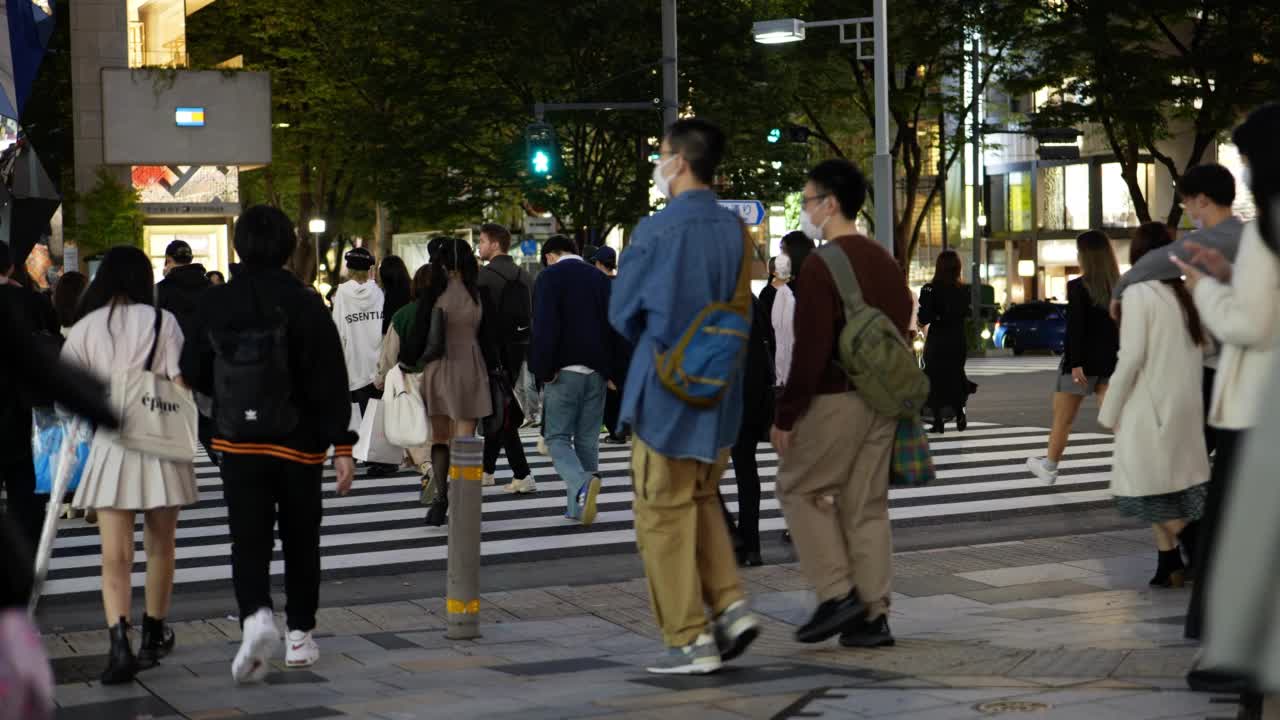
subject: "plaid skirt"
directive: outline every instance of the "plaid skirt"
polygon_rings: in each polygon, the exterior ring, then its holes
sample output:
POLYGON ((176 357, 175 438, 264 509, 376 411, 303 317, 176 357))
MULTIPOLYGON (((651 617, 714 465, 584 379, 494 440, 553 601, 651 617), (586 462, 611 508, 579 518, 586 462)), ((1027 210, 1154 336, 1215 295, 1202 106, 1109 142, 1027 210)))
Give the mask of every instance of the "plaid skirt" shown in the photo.
POLYGON ((1116 507, 1122 514, 1150 523, 1156 523, 1179 519, 1190 521, 1197 520, 1202 517, 1208 493, 1208 484, 1201 484, 1181 491, 1159 495, 1147 496, 1116 496, 1116 507))

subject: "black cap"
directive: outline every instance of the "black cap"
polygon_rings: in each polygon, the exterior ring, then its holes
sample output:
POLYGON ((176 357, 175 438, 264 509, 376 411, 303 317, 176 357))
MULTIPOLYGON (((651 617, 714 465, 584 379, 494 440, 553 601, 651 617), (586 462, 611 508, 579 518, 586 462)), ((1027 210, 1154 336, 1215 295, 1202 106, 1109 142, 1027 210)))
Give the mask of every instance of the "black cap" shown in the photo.
POLYGON ((375 258, 367 249, 361 248, 355 248, 344 255, 348 269, 356 271, 366 271, 371 269, 375 263, 375 258))
POLYGON ((593 256, 593 261, 604 265, 607 267, 612 268, 616 266, 617 260, 616 252, 612 247, 605 246, 598 249, 593 256))
POLYGON ((193 252, 191 247, 186 241, 180 240, 174 240, 168 244, 165 251, 165 255, 178 263, 187 263, 193 261, 193 252))

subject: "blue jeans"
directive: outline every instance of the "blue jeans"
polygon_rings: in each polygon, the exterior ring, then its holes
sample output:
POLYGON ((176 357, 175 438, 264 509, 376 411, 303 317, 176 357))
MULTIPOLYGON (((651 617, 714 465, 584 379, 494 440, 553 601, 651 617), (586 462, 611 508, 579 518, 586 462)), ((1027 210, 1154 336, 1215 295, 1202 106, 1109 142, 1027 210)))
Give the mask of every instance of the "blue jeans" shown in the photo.
POLYGON ((561 371, 555 381, 545 386, 543 408, 543 435, 555 469, 566 485, 568 517, 579 518, 581 510, 578 503, 578 495, 598 470, 599 438, 603 420, 606 384, 604 377, 594 372, 589 375, 568 371, 561 371))

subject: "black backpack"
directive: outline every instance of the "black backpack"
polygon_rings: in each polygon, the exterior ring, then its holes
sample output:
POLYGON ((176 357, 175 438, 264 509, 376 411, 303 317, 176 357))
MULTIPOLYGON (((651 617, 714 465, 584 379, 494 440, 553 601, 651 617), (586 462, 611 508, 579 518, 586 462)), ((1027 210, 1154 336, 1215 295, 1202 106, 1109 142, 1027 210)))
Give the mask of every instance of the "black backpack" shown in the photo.
POLYGON ((288 340, 288 318, 280 307, 273 308, 270 316, 263 313, 256 294, 251 287, 258 316, 266 319, 265 326, 246 329, 232 329, 210 332, 211 344, 215 354, 213 369, 214 381, 214 418, 218 436, 233 442, 279 441, 293 432, 299 421, 299 414, 292 401, 293 378, 290 370, 288 340))
POLYGON ((513 278, 507 278, 495 268, 489 268, 502 279, 504 283, 497 299, 497 305, 501 319, 502 339, 504 344, 528 344, 531 340, 532 306, 531 294, 527 285, 522 282, 519 267, 513 278))

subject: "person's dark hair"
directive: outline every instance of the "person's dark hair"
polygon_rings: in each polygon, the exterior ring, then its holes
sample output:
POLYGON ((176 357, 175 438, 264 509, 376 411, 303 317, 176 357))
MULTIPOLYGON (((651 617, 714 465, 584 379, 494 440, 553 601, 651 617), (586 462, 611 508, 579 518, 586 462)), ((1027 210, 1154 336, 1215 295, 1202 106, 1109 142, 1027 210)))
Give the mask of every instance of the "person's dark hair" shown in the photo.
MULTIPOLYGON (((1135 232, 1131 241, 1129 260, 1131 265, 1135 265, 1145 254, 1170 245, 1174 240, 1174 235, 1168 226, 1159 222, 1149 222, 1141 225, 1135 232)), ((1201 319, 1196 308, 1192 295, 1181 278, 1160 280, 1173 290, 1181 309, 1187 329, 1194 342, 1198 345, 1204 345, 1206 338, 1201 319)))
POLYGON ((502 225, 495 223, 486 223, 480 226, 480 234, 485 235, 497 243, 503 253, 509 253, 512 239, 510 231, 502 225))
MULTIPOLYGON (((154 271, 150 260, 142 250, 132 246, 115 246, 106 251, 96 274, 83 295, 77 317, 82 318, 101 308, 110 306, 112 314, 116 304, 133 304, 152 305, 154 293, 154 271)), ((108 314, 108 328, 111 314, 108 314)))
POLYGON ((215 275, 218 280, 219 284, 225 284, 226 280, 225 275, 221 271, 213 270, 206 273, 206 277, 211 283, 214 282, 215 275))
POLYGON ((1250 189, 1258 209, 1261 234, 1269 248, 1275 253, 1280 254, 1280 232, 1277 228, 1280 198, 1280 103, 1272 102, 1257 108, 1248 117, 1233 133, 1233 141, 1250 165, 1250 189))
POLYGON ((554 235, 544 242, 542 250, 542 256, 545 264, 546 256, 550 254, 578 254, 578 248, 572 239, 563 235, 554 235))
POLYGON ((432 267, 430 263, 423 265, 416 270, 412 279, 411 290, 411 295, 412 299, 416 300, 424 297, 427 290, 430 286, 431 281, 432 267))
POLYGON ((1192 198, 1199 195, 1203 195, 1218 206, 1231 207, 1236 197, 1235 180, 1230 171, 1221 165, 1212 163, 1195 166, 1186 171, 1177 182, 1176 191, 1181 198, 1192 198))
POLYGON ((958 254, 952 250, 944 250, 938 256, 935 263, 935 272, 930 283, 936 288, 948 288, 957 287, 962 284, 962 265, 958 254))
POLYGON ((793 281, 799 277, 801 267, 806 259, 812 252, 815 246, 814 241, 802 232, 798 231, 792 231, 784 236, 781 241, 782 250, 791 259, 791 277, 793 281))
POLYGON ((852 163, 843 159, 831 159, 818 164, 809 172, 808 179, 836 199, 842 215, 848 220, 854 220, 864 204, 867 196, 867 183, 861 171, 852 163))
POLYGON ((723 157, 726 144, 725 135, 719 127, 708 121, 698 118, 686 118, 675 123, 669 128, 666 138, 671 150, 685 159, 689 166, 693 175, 701 182, 708 185, 713 183, 717 169, 723 157))
POLYGON ((410 301, 411 293, 411 282, 406 265, 400 257, 394 255, 390 255, 383 258, 378 270, 379 277, 384 294, 383 319, 383 333, 385 334, 395 313, 410 301))
POLYGON ((399 361, 407 365, 414 365, 425 351, 430 325, 431 314, 438 299, 446 290, 450 281, 449 274, 456 271, 469 295, 477 305, 481 302, 477 284, 479 265, 471 246, 463 239, 455 237, 432 240, 436 248, 430 261, 431 271, 430 285, 424 296, 419 299, 412 334, 402 342, 399 361))
POLYGON ((84 294, 89 283, 87 276, 77 271, 69 271, 60 278, 53 293, 53 303, 61 327, 72 327, 79 318, 78 311, 81 298, 84 294))
POLYGON ((0 242, 0 276, 7 274, 13 266, 12 256, 8 244, 4 242, 0 242))
POLYGON ((276 268, 283 267, 289 260, 298 241, 292 224, 287 215, 277 208, 265 205, 257 205, 246 210, 236 223, 234 239, 235 250, 241 261, 247 265, 276 268))

